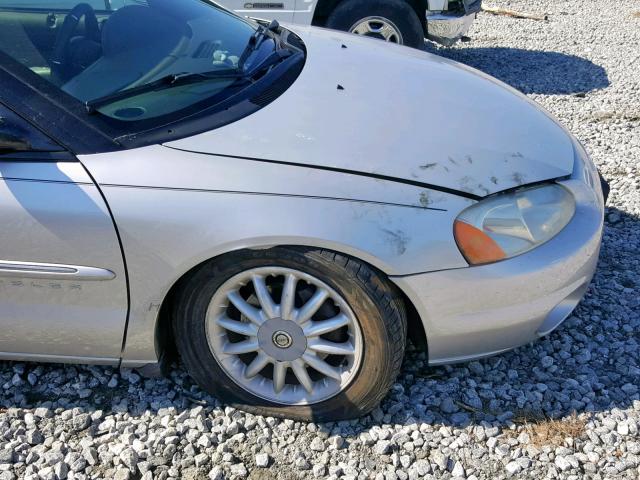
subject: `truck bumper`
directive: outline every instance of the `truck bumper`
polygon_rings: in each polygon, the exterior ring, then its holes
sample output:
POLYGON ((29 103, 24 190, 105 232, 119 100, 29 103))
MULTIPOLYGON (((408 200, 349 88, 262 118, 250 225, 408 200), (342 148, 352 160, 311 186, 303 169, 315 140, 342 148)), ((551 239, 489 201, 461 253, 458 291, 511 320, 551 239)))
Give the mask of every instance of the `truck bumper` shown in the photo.
POLYGON ((481 0, 472 1, 468 0, 465 4, 465 12, 449 12, 445 11, 439 12, 428 12, 426 17, 427 29, 427 38, 438 43, 448 46, 452 45, 467 33, 477 14, 481 9, 481 0))

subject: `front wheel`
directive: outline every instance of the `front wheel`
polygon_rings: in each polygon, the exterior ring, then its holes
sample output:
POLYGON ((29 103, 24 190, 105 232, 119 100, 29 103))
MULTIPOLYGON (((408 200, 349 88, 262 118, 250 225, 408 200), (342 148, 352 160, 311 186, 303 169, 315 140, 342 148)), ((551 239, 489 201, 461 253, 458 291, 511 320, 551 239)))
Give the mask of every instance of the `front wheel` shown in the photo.
POLYGON ((380 39, 388 42, 400 44, 415 48, 424 48, 424 31, 420 19, 411 6, 405 0, 345 0, 336 7, 327 20, 326 27, 380 39))
POLYGON ((203 389, 236 406, 263 415, 287 417, 310 421, 329 421, 361 416, 376 407, 398 375, 404 351, 406 334, 406 318, 403 306, 394 289, 382 275, 358 261, 332 252, 311 249, 278 247, 267 250, 237 252, 203 265, 183 285, 174 309, 174 327, 179 351, 188 371, 203 389))

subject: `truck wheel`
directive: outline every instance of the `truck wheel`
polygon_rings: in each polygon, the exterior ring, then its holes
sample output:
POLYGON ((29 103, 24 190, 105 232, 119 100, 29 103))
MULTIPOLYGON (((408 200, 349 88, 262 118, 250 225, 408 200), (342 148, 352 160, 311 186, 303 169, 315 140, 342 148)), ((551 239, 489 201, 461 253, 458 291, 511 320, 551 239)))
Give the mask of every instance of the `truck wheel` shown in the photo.
POLYGON ((390 42, 404 45, 415 48, 422 48, 424 44, 424 31, 420 20, 410 5, 405 0, 345 0, 336 7, 327 20, 326 27, 380 39, 390 42))

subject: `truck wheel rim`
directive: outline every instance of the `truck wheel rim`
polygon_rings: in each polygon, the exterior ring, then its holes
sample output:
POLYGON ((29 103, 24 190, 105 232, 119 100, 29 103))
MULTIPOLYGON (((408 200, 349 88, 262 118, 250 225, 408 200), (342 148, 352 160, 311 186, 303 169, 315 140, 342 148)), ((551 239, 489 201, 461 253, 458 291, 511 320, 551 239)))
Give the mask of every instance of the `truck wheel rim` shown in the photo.
POLYGON ((230 278, 214 293, 207 311, 207 337, 210 349, 218 364, 236 384, 251 394, 275 403, 290 405, 301 405, 317 403, 336 396, 349 385, 359 370, 363 352, 363 342, 361 330, 355 315, 343 297, 325 283, 313 276, 297 270, 280 267, 261 267, 247 270, 230 278))
POLYGON ((392 43, 403 44, 403 38, 401 33, 397 26, 393 22, 386 18, 377 16, 371 16, 362 19, 355 23, 349 30, 352 33, 381 39, 392 43))

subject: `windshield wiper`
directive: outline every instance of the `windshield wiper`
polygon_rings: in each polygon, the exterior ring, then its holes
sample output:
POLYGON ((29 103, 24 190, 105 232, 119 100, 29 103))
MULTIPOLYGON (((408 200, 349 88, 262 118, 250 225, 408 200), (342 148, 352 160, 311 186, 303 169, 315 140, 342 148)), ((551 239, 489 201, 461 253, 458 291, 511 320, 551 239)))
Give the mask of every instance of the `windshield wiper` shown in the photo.
POLYGON ((191 84, 202 80, 231 79, 237 81, 250 79, 246 74, 242 74, 237 68, 231 68, 229 69, 220 69, 207 72, 198 72, 192 73, 186 72, 169 74, 151 82, 135 87, 115 92, 86 102, 85 107, 89 114, 95 113, 102 106, 124 99, 136 96, 148 92, 170 88, 175 86, 191 84))
POLYGON ((265 40, 273 37, 270 34, 275 34, 279 30, 280 26, 277 20, 273 20, 266 25, 259 23, 257 30, 253 33, 248 42, 238 61, 238 68, 243 70, 246 62, 253 52, 257 51, 265 40))
POLYGON ((121 100, 149 92, 198 82, 204 80, 232 79, 236 82, 250 81, 259 73, 290 56, 294 53, 287 49, 277 49, 254 68, 244 73, 244 66, 247 60, 262 44, 267 39, 272 38, 270 33, 276 33, 280 27, 276 20, 272 20, 268 25, 259 24, 258 28, 250 38, 246 47, 238 60, 237 67, 201 72, 191 72, 173 73, 162 77, 154 81, 135 87, 115 92, 86 102, 85 107, 89 114, 93 114, 102 106, 121 100))
POLYGON ((86 102, 85 107, 89 114, 93 114, 102 106, 121 100, 137 96, 149 92, 171 88, 175 86, 186 85, 202 81, 213 80, 234 80, 233 84, 239 84, 245 82, 253 82, 258 74, 268 69, 274 65, 291 56, 293 52, 289 50, 277 50, 268 56, 254 68, 247 72, 243 72, 239 66, 238 67, 201 72, 186 72, 170 74, 162 77, 152 82, 135 87, 123 90, 86 102))

